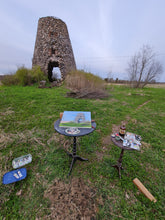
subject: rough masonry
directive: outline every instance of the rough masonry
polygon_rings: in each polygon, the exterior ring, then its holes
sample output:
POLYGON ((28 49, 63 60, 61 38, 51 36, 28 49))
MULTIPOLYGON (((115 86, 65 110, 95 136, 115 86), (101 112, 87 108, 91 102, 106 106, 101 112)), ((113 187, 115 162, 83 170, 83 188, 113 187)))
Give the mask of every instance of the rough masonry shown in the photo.
POLYGON ((72 70, 76 69, 76 65, 72 48, 66 24, 60 19, 53 17, 43 17, 39 19, 36 39, 33 57, 32 63, 32 67, 36 65, 40 66, 42 71, 48 76, 49 81, 53 81, 53 72, 52 72, 54 67, 58 67, 59 68, 61 73, 61 77, 60 81, 64 80, 68 72, 72 70))

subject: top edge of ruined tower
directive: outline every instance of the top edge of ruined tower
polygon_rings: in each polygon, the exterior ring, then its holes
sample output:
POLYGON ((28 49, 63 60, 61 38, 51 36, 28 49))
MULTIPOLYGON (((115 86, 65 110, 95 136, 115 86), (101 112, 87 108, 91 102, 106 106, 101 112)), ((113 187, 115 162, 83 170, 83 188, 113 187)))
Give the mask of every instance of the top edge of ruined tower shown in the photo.
POLYGON ((66 24, 64 21, 57 17, 53 16, 47 16, 45 17, 40 17, 38 21, 38 23, 43 21, 44 23, 47 19, 47 21, 52 21, 50 20, 54 21, 58 21, 64 24, 65 26, 66 24))
POLYGON ((59 67, 59 68, 61 72, 61 80, 64 80, 68 72, 72 70, 76 69, 76 65, 69 35, 67 27, 65 23, 65 22, 58 18, 51 16, 46 16, 48 17, 43 17, 39 18, 38 23, 37 33, 34 52, 33 57, 32 66, 39 65, 41 68, 47 76, 51 82, 52 76, 52 71, 53 67, 59 67))

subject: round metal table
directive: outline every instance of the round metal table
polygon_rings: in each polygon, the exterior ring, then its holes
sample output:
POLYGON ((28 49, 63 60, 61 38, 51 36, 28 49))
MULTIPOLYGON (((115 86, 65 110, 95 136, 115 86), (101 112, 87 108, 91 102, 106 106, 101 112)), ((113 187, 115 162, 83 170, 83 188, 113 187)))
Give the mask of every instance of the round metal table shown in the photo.
POLYGON ((119 178, 121 179, 121 170, 123 170, 122 164, 122 160, 124 152, 124 150, 136 150, 134 149, 129 147, 123 146, 123 141, 121 140, 116 140, 115 137, 111 137, 112 142, 117 146, 122 149, 120 155, 119 160, 118 158, 117 164, 111 166, 117 169, 119 174, 119 178))
POLYGON ((59 119, 54 123, 54 127, 57 132, 63 135, 73 137, 73 146, 72 153, 67 152, 67 153, 71 158, 72 156, 72 161, 70 166, 70 170, 68 174, 69 175, 71 174, 73 166, 77 159, 78 160, 83 161, 87 161, 88 159, 81 157, 78 155, 77 154, 77 150, 76 139, 77 137, 87 135, 91 133, 95 130, 96 126, 96 124, 93 120, 91 123, 92 127, 90 128, 78 128, 80 132, 76 134, 70 134, 66 132, 67 127, 59 127, 59 125, 61 121, 61 119, 59 119))

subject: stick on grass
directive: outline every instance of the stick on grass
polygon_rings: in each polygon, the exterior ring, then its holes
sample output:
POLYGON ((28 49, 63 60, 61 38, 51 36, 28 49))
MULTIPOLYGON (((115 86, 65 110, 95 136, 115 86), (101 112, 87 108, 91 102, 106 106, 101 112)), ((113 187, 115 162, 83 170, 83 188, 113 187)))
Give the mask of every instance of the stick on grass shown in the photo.
POLYGON ((140 181, 138 178, 135 178, 133 181, 133 182, 145 196, 152 201, 154 201, 154 203, 157 201, 153 196, 145 187, 140 181))

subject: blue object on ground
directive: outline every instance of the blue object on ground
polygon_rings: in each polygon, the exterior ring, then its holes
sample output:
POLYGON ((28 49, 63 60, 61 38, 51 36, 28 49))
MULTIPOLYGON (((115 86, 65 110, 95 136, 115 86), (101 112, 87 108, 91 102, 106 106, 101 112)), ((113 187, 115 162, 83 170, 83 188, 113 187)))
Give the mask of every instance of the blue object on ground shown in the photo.
POLYGON ((20 168, 22 169, 13 170, 4 174, 3 179, 3 184, 8 184, 22 180, 26 178, 27 174, 27 172, 26 168, 20 168))

